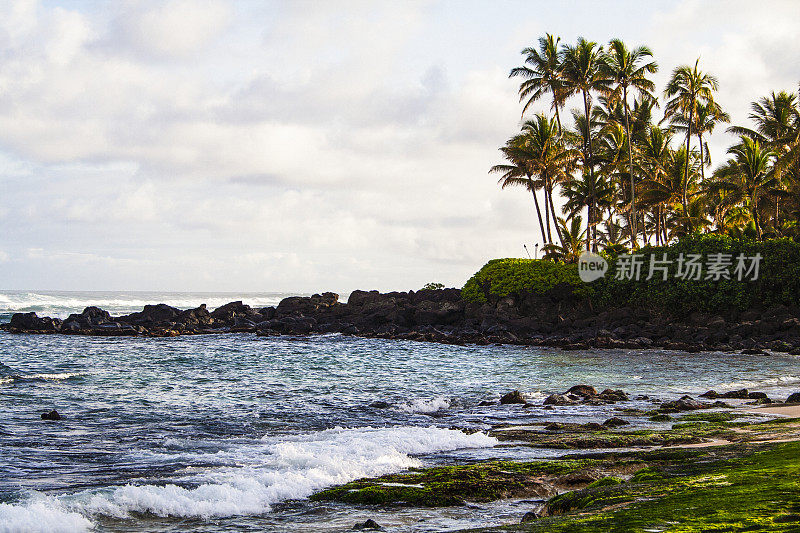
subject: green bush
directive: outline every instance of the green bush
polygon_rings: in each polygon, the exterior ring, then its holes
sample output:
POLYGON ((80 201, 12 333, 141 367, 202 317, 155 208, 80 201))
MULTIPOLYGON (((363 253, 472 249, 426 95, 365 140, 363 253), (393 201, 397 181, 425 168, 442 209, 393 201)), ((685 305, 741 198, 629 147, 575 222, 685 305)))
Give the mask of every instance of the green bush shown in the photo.
POLYGON ((791 307, 800 307, 800 243, 787 239, 777 239, 760 242, 710 234, 689 236, 670 246, 646 247, 636 252, 644 257, 640 280, 615 279, 617 255, 608 255, 609 269, 605 277, 591 283, 583 283, 578 276, 577 266, 540 260, 512 259, 499 259, 490 261, 465 284, 461 293, 467 301, 483 303, 507 296, 518 296, 526 294, 543 294, 558 286, 568 287, 573 296, 589 300, 595 308, 629 306, 639 306, 669 310, 673 312, 690 312, 696 310, 714 312, 760 308, 781 304, 791 307), (729 280, 704 279, 706 258, 713 253, 731 254, 734 267, 738 254, 753 258, 758 253, 761 257, 758 280, 738 280, 733 274, 729 280), (682 253, 703 255, 703 280, 684 280, 677 277, 677 256, 682 253), (650 254, 660 259, 665 252, 671 263, 666 281, 657 271, 652 280, 647 280, 650 254))
POLYGON ((576 296, 589 296, 589 286, 581 281, 578 275, 577 265, 540 260, 507 258, 491 260, 466 282, 461 294, 467 301, 481 303, 511 295, 516 296, 523 294, 544 294, 558 286, 569 287, 576 296))

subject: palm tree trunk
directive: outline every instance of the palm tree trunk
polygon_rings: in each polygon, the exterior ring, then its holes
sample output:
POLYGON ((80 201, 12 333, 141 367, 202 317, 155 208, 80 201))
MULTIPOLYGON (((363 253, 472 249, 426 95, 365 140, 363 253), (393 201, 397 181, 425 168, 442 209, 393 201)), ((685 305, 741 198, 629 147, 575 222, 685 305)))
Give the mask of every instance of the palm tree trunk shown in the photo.
POLYGON ((704 182, 704 170, 705 164, 704 151, 704 147, 702 139, 702 132, 698 131, 697 134, 700 147, 701 174, 701 182, 704 182))
POLYGON ((656 246, 659 246, 661 243, 661 234, 660 236, 661 228, 661 224, 660 213, 661 207, 657 205, 655 214, 656 222, 656 236, 655 234, 656 242, 656 246))
MULTIPOLYGON (((631 212, 630 221, 634 223, 630 226, 631 234, 632 247, 636 240, 636 221, 635 198, 635 184, 633 172, 632 149, 632 144, 630 136, 629 118, 629 114, 627 96, 627 85, 623 85, 624 112, 625 116, 625 132, 628 148, 629 162, 628 160, 631 191, 631 212)), ((644 227, 643 229, 643 237, 644 235, 644 227)))
POLYGON ((589 242, 589 249, 596 252, 596 235, 593 224, 594 208, 597 200, 594 181, 593 168, 593 157, 591 133, 591 122, 588 98, 588 91, 582 90, 583 97, 587 130, 586 135, 587 153, 588 157, 587 163, 589 167, 589 176, 592 189, 588 219, 587 224, 589 224, 589 231, 587 235, 589 242))
POLYGON ((559 109, 558 101, 556 100, 554 95, 553 104, 555 108, 555 114, 557 122, 558 128, 559 137, 563 136, 562 135, 562 125, 560 120, 559 109))
POLYGON ((542 219, 541 211, 536 193, 536 191, 530 176, 528 176, 528 181, 529 179, 531 193, 532 193, 536 209, 539 224, 542 237, 543 244, 547 243, 545 236, 545 231, 542 219))
POLYGON ((565 239, 563 235, 559 226, 554 208, 552 184, 549 197, 549 207, 552 214, 553 219, 555 228, 560 241, 563 248, 565 245, 565 239))
POLYGON ((689 120, 687 125, 686 148, 686 157, 683 183, 682 190, 682 202, 684 213, 684 217, 686 217, 690 231, 692 230, 692 226, 688 211, 687 191, 688 187, 688 178, 690 158, 690 143, 692 130, 693 112, 693 106, 691 106, 689 120))
POLYGON ((543 188, 544 193, 545 211, 545 216, 547 236, 547 244, 552 244, 552 239, 550 218, 549 203, 549 193, 548 189, 545 184, 543 188))

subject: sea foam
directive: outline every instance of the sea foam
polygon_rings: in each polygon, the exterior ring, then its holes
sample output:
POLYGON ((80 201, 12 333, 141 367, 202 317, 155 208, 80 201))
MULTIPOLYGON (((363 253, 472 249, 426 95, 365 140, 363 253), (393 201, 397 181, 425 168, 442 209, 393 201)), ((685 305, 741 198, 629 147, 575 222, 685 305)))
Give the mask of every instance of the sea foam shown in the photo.
POLYGON ((41 501, 36 501, 20 505, 0 503, 0 533, 17 533, 21 532, 32 533, 44 532, 51 533, 68 533, 89 531, 92 527, 92 523, 82 515, 62 509, 58 503, 54 501, 47 502, 41 501))
MULTIPOLYGON (((132 512, 147 513, 162 517, 188 517, 211 518, 261 514, 269 511, 271 505, 281 501, 306 498, 318 490, 364 477, 375 476, 421 466, 420 460, 412 456, 459 449, 495 446, 498 440, 483 433, 467 434, 461 431, 432 427, 399 427, 367 428, 338 428, 302 435, 263 438, 261 442, 250 446, 240 446, 225 453, 240 466, 219 467, 166 485, 128 485, 101 491, 88 491, 60 498, 57 503, 84 516, 103 515, 125 518, 132 512)), ((198 460, 204 454, 196 454, 198 460)))

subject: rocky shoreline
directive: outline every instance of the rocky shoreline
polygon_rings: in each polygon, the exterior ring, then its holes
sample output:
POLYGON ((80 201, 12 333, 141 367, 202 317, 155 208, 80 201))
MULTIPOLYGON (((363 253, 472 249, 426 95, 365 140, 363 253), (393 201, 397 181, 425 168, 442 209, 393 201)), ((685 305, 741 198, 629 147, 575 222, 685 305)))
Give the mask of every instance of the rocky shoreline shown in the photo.
POLYGON ((39 333, 106 336, 142 336, 159 337, 185 335, 248 332, 264 335, 301 335, 335 333, 366 337, 413 340, 454 344, 510 344, 560 347, 566 350, 597 348, 661 348, 693 352, 711 350, 764 354, 779 352, 800 355, 800 311, 782 305, 739 312, 731 311, 727 316, 704 313, 675 314, 653 309, 624 307, 607 309, 593 309, 591 304, 555 290, 545 295, 530 295, 517 299, 506 297, 483 305, 464 301, 458 288, 402 292, 354 291, 345 303, 340 302, 337 294, 328 292, 311 296, 285 298, 277 306, 255 309, 241 302, 231 302, 210 312, 205 305, 185 311, 163 304, 145 306, 141 312, 115 317, 98 307, 89 307, 64 319, 40 317, 33 313, 16 313, 1 329, 14 333, 39 333))

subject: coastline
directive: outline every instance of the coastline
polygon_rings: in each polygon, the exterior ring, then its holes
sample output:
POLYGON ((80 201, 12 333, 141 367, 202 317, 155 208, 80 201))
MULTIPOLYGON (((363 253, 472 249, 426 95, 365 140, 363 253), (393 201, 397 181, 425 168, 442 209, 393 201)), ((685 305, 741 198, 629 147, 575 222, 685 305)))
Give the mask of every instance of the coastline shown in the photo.
POLYGON ((397 339, 456 344, 506 344, 559 347, 565 350, 616 348, 640 349, 657 348, 690 352, 709 351, 739 351, 756 355, 768 355, 772 352, 800 355, 800 311, 781 305, 724 315, 710 313, 672 314, 660 309, 622 307, 593 310, 591 303, 577 300, 556 290, 544 295, 529 295, 516 299, 508 296, 488 305, 466 302, 457 288, 402 292, 354 291, 345 303, 339 303, 337 294, 328 292, 307 297, 299 296, 284 298, 277 306, 254 309, 238 300, 209 311, 204 304, 194 309, 180 309, 163 304, 146 305, 141 312, 115 317, 97 307, 90 307, 63 320, 26 313, 16 313, 8 324, 1 324, 0 328, 9 332, 76 335, 168 337, 172 336, 247 332, 262 335, 300 335, 337 333, 370 338, 397 339))

